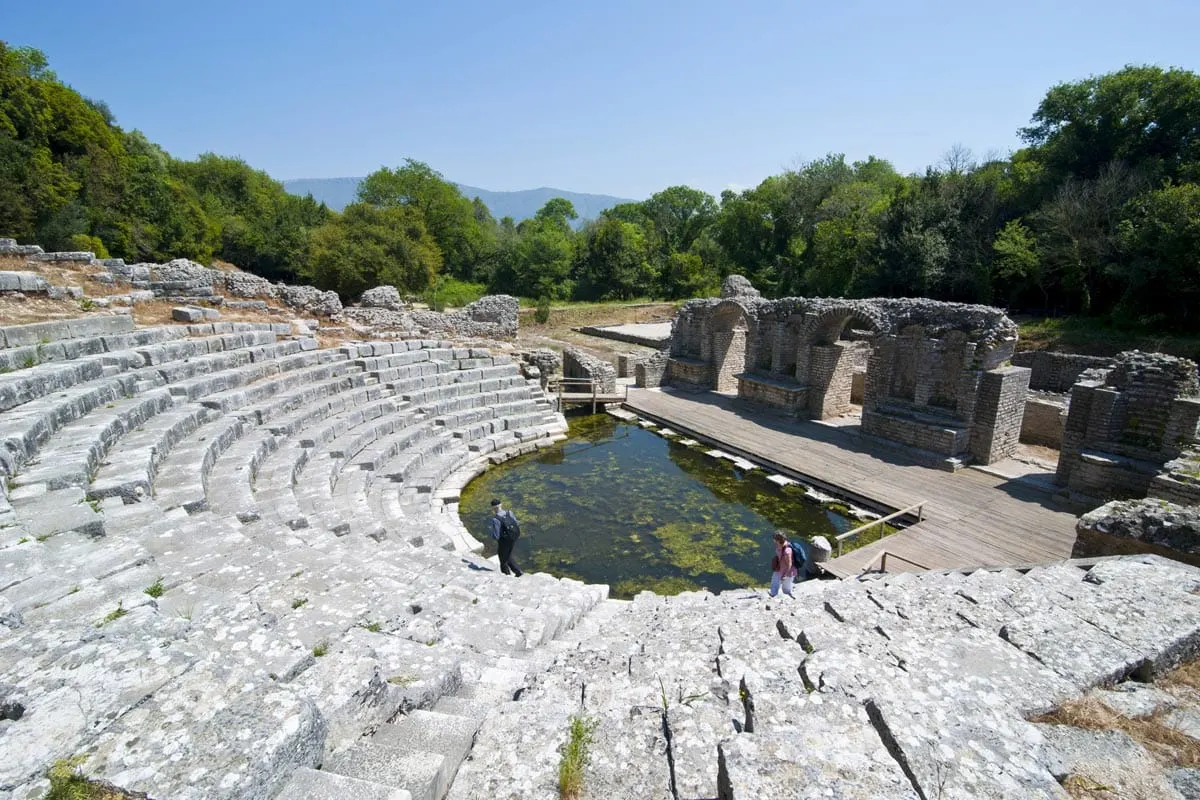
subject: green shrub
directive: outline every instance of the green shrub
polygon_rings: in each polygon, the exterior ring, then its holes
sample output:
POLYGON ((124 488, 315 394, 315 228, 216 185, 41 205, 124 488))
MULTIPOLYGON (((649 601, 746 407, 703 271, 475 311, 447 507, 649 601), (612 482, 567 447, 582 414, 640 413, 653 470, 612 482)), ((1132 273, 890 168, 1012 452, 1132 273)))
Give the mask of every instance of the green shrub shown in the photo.
POLYGON ((47 776, 50 781, 50 787, 43 800, 126 800, 133 796, 106 783, 89 781, 78 768, 85 758, 78 756, 73 758, 58 760, 49 770, 47 776))
POLYGON ((94 253, 95 257, 100 259, 109 258, 110 255, 101 239, 97 237, 84 234, 75 234, 71 236, 69 241, 71 249, 77 251, 89 251, 94 253))
POLYGON ((551 300, 547 297, 538 298, 535 314, 535 323, 542 325, 546 324, 549 320, 551 312, 551 300))
POLYGON ((460 308, 478 300, 486 294, 487 288, 485 284, 462 281, 454 278, 441 278, 422 295, 422 300, 428 304, 433 310, 442 311, 447 307, 460 308))

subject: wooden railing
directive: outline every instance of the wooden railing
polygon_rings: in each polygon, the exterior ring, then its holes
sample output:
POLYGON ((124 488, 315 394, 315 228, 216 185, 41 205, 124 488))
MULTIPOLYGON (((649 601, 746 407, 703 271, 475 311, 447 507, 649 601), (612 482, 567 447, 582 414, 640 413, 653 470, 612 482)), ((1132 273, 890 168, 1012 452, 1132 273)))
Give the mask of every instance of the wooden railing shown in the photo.
POLYGON ((561 412, 563 408, 564 393, 569 400, 577 402, 591 402, 592 408, 592 413, 596 413, 598 404, 602 402, 613 402, 615 397, 617 402, 622 402, 627 396, 627 386, 618 385, 618 389, 624 391, 619 395, 603 393, 599 392, 597 384, 594 380, 586 378, 572 378, 560 377, 555 380, 556 385, 554 389, 557 399, 557 405, 556 410, 561 412), (586 390, 580 392, 564 391, 564 385, 577 386, 586 390))
MULTIPOLYGON (((879 572, 883 573, 887 573, 887 560, 889 556, 895 560, 899 560, 923 570, 928 570, 929 567, 906 558, 897 554, 884 550, 881 555, 879 572)), ((863 571, 868 571, 869 568, 863 571)))
POLYGON ((908 507, 867 523, 852 530, 834 537, 837 543, 837 555, 841 556, 843 552, 843 544, 845 540, 855 537, 874 526, 883 524, 899 517, 909 515, 915 510, 917 514, 917 521, 920 522, 923 518, 923 508, 925 500, 908 507))

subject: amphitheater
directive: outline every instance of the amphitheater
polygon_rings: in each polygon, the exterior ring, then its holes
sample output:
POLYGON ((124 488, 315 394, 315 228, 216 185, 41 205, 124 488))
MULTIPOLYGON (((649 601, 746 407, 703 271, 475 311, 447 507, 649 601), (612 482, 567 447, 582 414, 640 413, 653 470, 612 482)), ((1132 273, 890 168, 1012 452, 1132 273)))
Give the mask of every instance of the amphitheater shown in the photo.
POLYGON ((1158 556, 1134 556, 1022 566, 880 574, 799 584, 795 598, 769 599, 760 589, 609 600, 607 588, 536 573, 510 579, 474 551, 455 514, 458 488, 490 463, 560 440, 566 422, 508 352, 446 340, 411 338, 326 345, 290 323, 214 322, 136 327, 130 315, 93 313, 66 320, 0 328, 0 471, 7 477, 0 495, 0 797, 27 800, 46 795, 48 769, 62 761, 129 797, 360 800, 558 798, 560 757, 574 718, 592 725, 583 798, 1066 798, 1072 777, 1086 773, 1126 797, 1196 797, 1197 770, 1164 768, 1127 735, 1033 721, 1067 701, 1086 696, 1131 715, 1168 712, 1197 735, 1197 699, 1150 684, 1200 650, 1200 570, 1158 556))

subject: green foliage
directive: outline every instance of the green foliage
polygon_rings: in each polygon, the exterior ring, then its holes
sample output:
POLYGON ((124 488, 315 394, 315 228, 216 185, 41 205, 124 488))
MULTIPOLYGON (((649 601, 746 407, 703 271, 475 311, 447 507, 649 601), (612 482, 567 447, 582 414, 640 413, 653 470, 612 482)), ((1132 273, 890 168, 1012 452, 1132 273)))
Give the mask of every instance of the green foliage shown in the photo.
POLYGON ((163 583, 163 579, 160 575, 155 582, 143 590, 145 594, 157 599, 165 593, 165 588, 163 583))
POLYGON ((298 609, 307 604, 308 600, 306 597, 298 597, 293 599, 291 603, 291 607, 293 610, 298 609))
POLYGON ((133 796, 102 782, 94 782, 87 779, 79 768, 86 759, 85 755, 56 761, 47 774, 51 785, 43 800, 124 800, 133 796))
POLYGON ((547 297, 542 297, 538 299, 534 317, 537 324, 544 325, 549 321, 551 313, 551 300, 547 297))
POLYGON ((128 614, 128 610, 123 608, 123 601, 120 601, 116 609, 108 613, 97 627, 110 623, 128 614))
POLYGON ((462 281, 451 277, 441 276, 422 294, 422 300, 428 304, 436 311, 443 311, 446 307, 461 308, 483 297, 488 292, 485 284, 462 281))
POLYGON ((419 211, 402 205, 379 208, 362 202, 345 207, 344 212, 313 232, 309 260, 300 273, 320 289, 335 290, 346 303, 366 290, 380 285, 394 285, 403 293, 420 293, 430 286, 442 265, 441 251, 426 228, 419 211))
POLYGON ((594 740, 594 732, 598 722, 583 715, 571 716, 567 741, 562 750, 559 766, 559 795, 562 800, 576 800, 583 795, 584 773, 590 758, 590 748, 594 740))
POLYGON ((312 653, 314 657, 319 658, 325 656, 328 652, 329 647, 327 643, 323 642, 320 642, 313 648, 312 653))
POLYGON ((69 249, 75 251, 88 251, 93 252, 96 257, 101 259, 110 258, 109 254, 104 244, 99 237, 89 235, 80 233, 72 235, 69 240, 69 249))
POLYGON ((1050 88, 1021 133, 1029 147, 1004 158, 979 163, 960 145, 922 175, 901 176, 887 161, 874 157, 851 163, 836 153, 769 177, 753 188, 715 198, 687 186, 670 186, 641 202, 620 204, 574 230, 578 216, 570 201, 553 197, 528 221, 495 220, 479 198, 468 198, 427 164, 412 160, 371 173, 360 186, 359 201, 337 215, 308 197, 292 197, 274 180, 240 160, 208 153, 190 161, 176 160, 138 131, 124 131, 104 101, 85 98, 58 80, 41 51, 0 43, 0 233, 53 249, 77 249, 139 261, 221 259, 274 280, 306 280, 352 301, 364 290, 384 283, 426 298, 432 306, 462 305, 486 290, 561 301, 710 296, 728 273, 742 273, 767 295, 920 296, 963 302, 992 302, 1049 313, 1084 312, 1126 326, 1197 329, 1196 196, 1200 173, 1200 76, 1185 70, 1136 65, 1050 88))

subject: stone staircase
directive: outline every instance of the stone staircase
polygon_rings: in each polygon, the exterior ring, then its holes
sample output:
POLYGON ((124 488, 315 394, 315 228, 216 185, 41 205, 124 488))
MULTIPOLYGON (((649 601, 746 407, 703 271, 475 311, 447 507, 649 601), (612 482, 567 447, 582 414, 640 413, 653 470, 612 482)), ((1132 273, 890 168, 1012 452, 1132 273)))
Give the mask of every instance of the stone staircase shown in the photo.
POLYGON ((0 340, 24 348, 32 335, 52 358, 0 374, 0 692, 6 718, 0 725, 0 798, 42 797, 46 770, 56 759, 83 756, 85 773, 130 789, 168 797, 442 797, 466 754, 482 709, 510 702, 547 661, 545 648, 607 596, 607 588, 539 575, 508 579, 476 555, 433 512, 447 510, 440 483, 467 466, 550 443, 566 431, 535 382, 525 381, 508 357, 434 341, 397 341, 318 349, 316 341, 272 326, 232 323, 133 329, 128 317, 103 317, 94 322, 0 329, 0 340))
POLYGON ((795 598, 768 599, 763 592, 687 593, 669 599, 645 593, 631 602, 607 601, 549 648, 557 656, 513 702, 496 707, 486 717, 448 795, 453 800, 556 798, 559 757, 573 715, 583 715, 596 725, 583 797, 651 798, 876 797, 900 798, 1067 797, 1060 780, 1066 777, 1055 728, 1026 721, 1094 688, 1151 678, 1200 652, 1200 570, 1155 557, 1131 557, 1078 566, 1068 563, 1029 569, 931 575, 904 574, 860 581, 816 581, 797 585, 795 598))

